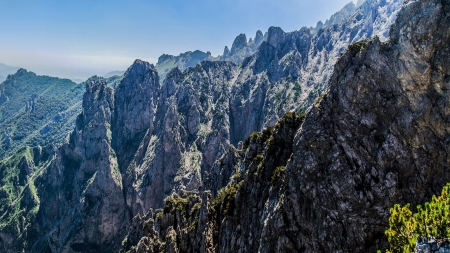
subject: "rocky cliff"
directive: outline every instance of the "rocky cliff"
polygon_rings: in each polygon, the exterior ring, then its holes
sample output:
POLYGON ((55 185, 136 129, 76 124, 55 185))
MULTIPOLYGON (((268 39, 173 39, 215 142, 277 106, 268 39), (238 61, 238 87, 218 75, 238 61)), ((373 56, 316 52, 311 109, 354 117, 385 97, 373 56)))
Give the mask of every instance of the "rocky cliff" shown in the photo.
POLYGON ((252 134, 239 150, 231 150, 216 163, 217 169, 232 167, 235 169, 228 185, 218 192, 187 192, 167 198, 165 208, 136 218, 124 245, 124 251, 141 252, 151 249, 163 249, 168 252, 374 252, 387 246, 383 231, 388 227, 388 210, 395 203, 409 203, 413 206, 440 192, 442 186, 450 180, 448 149, 449 83, 450 2, 439 0, 405 1, 390 32, 390 40, 382 43, 378 37, 352 44, 337 62, 327 90, 307 113, 305 117, 289 114, 280 120, 274 128, 268 128, 259 134, 252 134))
MULTIPOLYGON (((290 235, 278 243, 271 233, 277 229, 281 236, 293 229, 284 225, 278 228, 272 226, 282 204, 288 205, 289 187, 298 186, 295 175, 285 179, 284 174, 299 170, 290 167, 300 165, 298 150, 300 134, 298 130, 304 119, 303 112, 315 103, 325 112, 325 102, 319 103, 320 95, 328 86, 327 80, 332 76, 333 65, 349 43, 380 33, 385 34, 383 26, 374 26, 384 22, 389 23, 400 5, 398 1, 368 0, 340 23, 318 30, 303 28, 299 31, 287 33, 276 27, 270 28, 265 39, 261 32, 251 43, 243 35, 237 38, 231 51, 237 52, 257 43, 261 43, 254 54, 246 58, 239 65, 229 61, 204 61, 183 71, 176 67, 168 73, 161 85, 156 66, 138 60, 128 69, 123 78, 113 89, 103 79, 93 78, 87 81, 80 114, 66 144, 51 149, 50 155, 33 157, 20 153, 11 165, 14 169, 24 163, 24 171, 30 171, 28 180, 13 181, 12 187, 5 188, 0 198, 10 208, 22 212, 7 212, 0 216, 0 224, 6 228, 0 231, 0 247, 8 252, 26 251, 35 252, 108 252, 118 249, 129 228, 133 228, 124 243, 126 250, 136 245, 147 231, 151 240, 143 244, 158 250, 164 247, 167 251, 191 249, 194 242, 200 250, 242 251, 262 248, 284 250, 290 247, 290 235), (31 208, 23 209, 15 199, 24 196, 26 187, 32 188, 31 208), (225 228, 220 223, 226 217, 235 217, 234 222, 225 220, 225 228), (177 241, 183 231, 183 246, 177 241), (242 203, 235 199, 235 193, 242 197, 242 203), (165 211, 155 210, 164 207, 164 200, 167 196, 165 211), (249 222, 235 227, 241 219, 249 222), (36 166, 45 166, 40 170, 32 170, 36 166), (251 133, 265 129, 262 134, 251 133), (175 218, 175 211, 182 212, 175 218), (165 238, 177 239, 166 242, 165 238), (233 235, 234 228, 239 236, 233 235), (251 205, 252 213, 247 210, 251 205)), ((351 47, 352 51, 374 44, 387 46, 378 41, 351 47)), ((303 124, 313 126, 314 108, 303 124)), ((353 56, 347 52, 339 62, 337 69, 353 56)), ((315 214, 313 207, 305 207, 311 216, 315 214)), ((287 205, 286 212, 298 210, 287 205)), ((322 127, 311 131, 320 133, 322 127)), ((310 234, 302 227, 301 233, 310 234)), ((305 203, 314 203, 307 199, 305 203)))
POLYGON ((32 252, 108 252, 115 248, 129 222, 129 216, 123 196, 122 185, 122 178, 120 173, 116 155, 111 145, 111 125, 114 109, 114 94, 112 89, 106 86, 106 82, 91 79, 86 82, 86 91, 83 97, 83 111, 77 118, 75 130, 71 133, 69 142, 58 149, 58 152, 51 164, 36 180, 38 194, 43 204, 40 206, 35 227, 37 233, 42 234, 34 244, 29 245, 32 252))

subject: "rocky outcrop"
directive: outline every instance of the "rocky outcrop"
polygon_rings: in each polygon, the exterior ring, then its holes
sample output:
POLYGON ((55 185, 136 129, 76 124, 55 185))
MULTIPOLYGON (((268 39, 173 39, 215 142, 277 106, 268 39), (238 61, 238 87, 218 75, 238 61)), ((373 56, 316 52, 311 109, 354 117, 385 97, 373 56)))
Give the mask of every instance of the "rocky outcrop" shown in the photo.
POLYGON ((240 50, 247 46, 247 39, 245 34, 239 34, 235 39, 232 45, 230 53, 232 53, 232 54, 239 50, 240 50))
POLYGON ((267 128, 262 134, 254 134, 244 143, 242 151, 233 151, 235 159, 222 159, 217 162, 220 167, 237 166, 229 184, 218 193, 215 198, 201 197, 201 206, 209 215, 198 214, 198 222, 188 229, 181 213, 193 213, 189 205, 177 209, 180 213, 171 211, 169 200, 162 215, 154 215, 155 224, 167 217, 171 219, 166 226, 154 226, 153 239, 146 245, 170 245, 176 251, 195 251, 202 248, 212 252, 372 252, 387 247, 384 231, 388 226, 389 208, 395 203, 410 203, 414 206, 437 194, 449 180, 448 133, 448 118, 449 96, 447 87, 450 71, 448 62, 450 35, 450 2, 438 0, 406 1, 391 30, 389 42, 383 42, 377 37, 350 45, 336 65, 326 93, 317 100, 301 124, 292 116, 283 118, 274 129, 267 128), (185 231, 194 231, 200 235, 200 242, 187 240, 185 231), (169 236, 163 236, 165 227, 171 231, 169 236))
POLYGON ((438 192, 450 179, 447 172, 448 162, 446 141, 448 134, 446 127, 448 99, 445 81, 450 72, 447 63, 450 34, 447 28, 450 7, 448 1, 408 1, 404 6, 391 30, 390 42, 383 44, 377 38, 350 46, 348 51, 338 62, 330 82, 330 90, 318 106, 311 111, 297 134, 293 159, 286 169, 287 182, 285 199, 280 206, 288 220, 273 216, 272 223, 291 224, 283 228, 285 232, 279 241, 285 240, 281 249, 298 248, 327 251, 339 250, 358 252, 374 251, 386 245, 383 232, 387 225, 388 210, 395 203, 410 203, 414 206, 438 192), (312 219, 306 219, 303 210, 314 215, 312 219))
POLYGON ((78 116, 75 129, 70 135, 70 141, 59 149, 56 158, 44 173, 36 179, 37 189, 41 202, 46 204, 40 206, 35 228, 42 236, 33 244, 29 246, 32 252, 109 252, 117 247, 129 223, 129 215, 122 192, 122 180, 116 156, 111 144, 111 124, 114 108, 114 94, 112 89, 107 86, 106 81, 90 79, 86 83, 86 92, 83 97, 83 112, 78 116))
POLYGON ((142 139, 147 131, 153 132, 153 121, 156 111, 159 94, 159 77, 154 66, 140 60, 136 60, 135 62, 127 71, 124 78, 115 89, 114 98, 114 116, 112 122, 112 144, 117 153, 120 167, 124 170, 134 155, 142 139))
POLYGON ((230 138, 228 112, 228 103, 232 85, 230 84, 236 75, 237 66, 229 62, 203 62, 194 68, 182 74, 178 69, 171 70, 163 83, 156 113, 153 132, 149 131, 142 141, 138 150, 128 169, 127 177, 131 177, 134 183, 133 188, 128 190, 128 198, 134 216, 139 213, 142 215, 150 208, 162 207, 164 198, 173 191, 190 190, 197 189, 202 186, 215 160, 219 158, 228 148, 230 138))
POLYGON ((254 54, 262 43, 264 41, 267 39, 267 32, 265 36, 259 29, 256 34, 254 39, 250 38, 247 42, 247 38, 245 34, 241 34, 236 37, 230 50, 226 45, 223 55, 218 57, 218 60, 225 61, 231 61, 237 64, 241 64, 244 60, 246 58, 254 54))
MULTIPOLYGON (((303 119, 301 115, 326 88, 333 64, 350 42, 374 34, 375 30, 370 24, 383 21, 388 22, 385 11, 388 5, 395 9, 397 1, 388 2, 368 0, 352 15, 339 24, 316 31, 306 28, 286 34, 281 28, 271 27, 266 37, 258 32, 254 40, 248 41, 242 35, 230 51, 239 52, 253 47, 257 51, 238 65, 230 61, 204 61, 183 71, 176 67, 168 73, 161 86, 154 66, 138 60, 130 67, 113 91, 102 78, 92 78, 87 83, 81 112, 67 143, 58 148, 55 156, 43 171, 33 178, 40 204, 37 218, 32 224, 34 244, 17 246, 18 251, 85 252, 109 252, 118 248, 128 229, 133 227, 123 244, 129 249, 178 251, 190 248, 207 252, 212 247, 221 251, 258 251, 261 246, 267 251, 288 249, 290 235, 278 242, 273 230, 284 236, 291 229, 278 231, 273 222, 283 210, 278 209, 289 193, 284 183, 295 186, 302 185, 293 181, 296 177, 285 178, 284 174, 289 172, 292 160, 298 157, 294 135, 304 136, 297 132, 303 119), (164 207, 164 200, 173 204, 162 213, 156 209, 164 207), (264 129, 263 134, 255 134, 242 144, 250 133, 264 129), (243 224, 235 223, 242 220, 249 221, 243 224), (251 206, 252 214, 247 211, 247 206, 251 206)), ((170 56, 163 56, 161 62, 175 60, 170 56)), ((345 59, 353 58, 347 53, 345 59)), ((312 246, 318 243, 311 239, 312 246)), ((314 236, 318 229, 309 234, 314 236)))
POLYGON ((416 243, 416 248, 415 252, 418 253, 422 253, 443 252, 449 252, 450 250, 450 243, 448 239, 444 240, 438 240, 434 238, 421 237, 419 236, 416 243))
POLYGON ((261 133, 253 133, 243 144, 242 149, 237 150, 232 147, 224 156, 215 163, 214 167, 232 166, 233 172, 230 183, 218 192, 205 191, 201 193, 197 191, 175 193, 164 200, 166 204, 163 210, 152 211, 147 214, 145 219, 136 216, 137 225, 130 228, 130 232, 123 244, 122 252, 141 252, 142 248, 149 249, 157 247, 162 247, 171 252, 257 252, 260 244, 258 237, 261 233, 262 226, 261 217, 268 215, 267 209, 259 207, 268 206, 273 209, 285 182, 284 171, 292 153, 294 135, 305 117, 288 112, 275 127, 266 129, 261 133), (136 237, 137 233, 141 237, 136 237))

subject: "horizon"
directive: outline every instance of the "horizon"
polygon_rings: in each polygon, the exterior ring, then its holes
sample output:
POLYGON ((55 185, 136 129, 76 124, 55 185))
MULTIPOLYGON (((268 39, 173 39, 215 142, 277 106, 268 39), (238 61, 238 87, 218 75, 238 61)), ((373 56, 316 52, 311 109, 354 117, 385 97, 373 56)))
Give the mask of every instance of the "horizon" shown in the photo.
POLYGON ((94 75, 102 76, 113 71, 125 71, 137 58, 155 64, 162 54, 178 55, 185 52, 199 50, 205 52, 209 51, 214 56, 222 55, 225 45, 230 48, 236 36, 242 33, 246 34, 247 39, 254 38, 258 29, 264 33, 272 26, 277 26, 287 32, 298 30, 302 27, 315 27, 318 21, 324 22, 352 0, 343 0, 334 1, 326 0, 288 0, 283 3, 267 0, 230 0, 224 1, 198 0, 194 2, 159 1, 153 2, 142 0, 134 0, 131 5, 128 1, 109 1, 101 0, 94 2, 83 1, 77 2, 62 2, 54 0, 34 1, 20 0, 16 1, 0 1, 0 8, 9 11, 0 17, 0 22, 9 24, 3 32, 0 41, 0 63, 26 69, 40 75, 45 75, 76 80, 84 80, 94 75))

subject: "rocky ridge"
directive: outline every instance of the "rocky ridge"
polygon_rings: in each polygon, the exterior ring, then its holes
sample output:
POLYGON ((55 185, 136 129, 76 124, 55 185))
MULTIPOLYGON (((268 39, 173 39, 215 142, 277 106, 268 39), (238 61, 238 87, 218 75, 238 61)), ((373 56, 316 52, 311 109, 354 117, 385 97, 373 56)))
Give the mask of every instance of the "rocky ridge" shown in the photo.
POLYGON ((246 57, 250 56, 256 52, 261 44, 267 37, 267 32, 264 36, 261 31, 258 30, 254 39, 250 38, 247 42, 247 38, 245 34, 241 34, 236 37, 232 45, 231 50, 226 46, 223 54, 216 57, 212 56, 210 52, 203 52, 199 50, 189 51, 176 56, 164 54, 158 58, 158 62, 155 66, 160 76, 160 81, 164 80, 167 74, 175 67, 182 71, 190 67, 194 67, 202 61, 230 61, 236 64, 240 64, 246 57))
POLYGON ((396 203, 416 205, 436 194, 449 180, 448 135, 449 97, 448 90, 450 71, 448 61, 450 54, 449 46, 450 2, 438 0, 405 1, 390 34, 390 40, 382 43, 378 37, 352 44, 337 62, 327 90, 299 122, 291 113, 281 119, 274 129, 268 128, 259 134, 252 134, 240 150, 232 150, 216 163, 217 169, 235 167, 235 172, 228 185, 217 193, 211 192, 175 194, 168 198, 163 211, 149 212, 145 218, 137 218, 134 228, 142 228, 139 241, 129 235, 136 234, 132 228, 122 251, 141 252, 158 246, 168 252, 372 252, 388 247, 384 232, 388 225, 388 209, 396 203))
MULTIPOLYGON (((94 78, 88 81, 83 99, 83 113, 77 118, 75 130, 71 133, 69 142, 56 150, 48 166, 33 179, 40 203, 54 203, 48 206, 38 205, 37 219, 29 219, 31 233, 18 230, 23 236, 14 241, 7 240, 10 233, 0 234, 0 246, 8 252, 22 251, 39 252, 44 251, 107 252, 117 249, 129 226, 135 227, 147 212, 164 206, 164 198, 176 192, 183 200, 190 196, 183 193, 209 190, 212 196, 222 196, 230 201, 232 195, 219 192, 236 172, 235 165, 244 153, 239 154, 235 149, 251 133, 275 124, 287 111, 296 110, 301 113, 312 104, 326 86, 327 76, 322 76, 350 42, 365 36, 371 36, 376 29, 366 29, 371 20, 386 20, 383 6, 396 6, 394 1, 388 3, 374 0, 365 2, 354 16, 349 17, 339 25, 323 29, 317 33, 307 28, 286 34, 279 28, 271 28, 255 54, 247 58, 239 65, 229 61, 205 61, 182 72, 177 67, 169 72, 161 86, 154 66, 138 60, 126 71, 123 79, 114 90, 108 87, 104 81, 94 78), (22 243, 33 238, 39 239, 32 245, 22 243), (352 36, 353 29, 359 28, 365 31, 352 36), (215 161, 225 155, 222 167, 215 161)), ((267 162, 267 169, 273 170, 272 165, 286 166, 288 156, 283 153, 277 161, 267 162)), ((263 143, 271 148, 267 152, 282 152, 275 146, 271 146, 270 131, 263 143)), ((199 200, 208 198, 206 193, 187 202, 197 209, 199 200)), ((286 136, 292 136, 297 128, 292 126, 293 131, 283 130, 286 136)), ((291 114, 292 121, 291 125, 299 124, 298 117, 291 114)), ((137 231, 129 242, 136 242, 140 235, 137 231)), ((2 223, 7 223, 10 217, 8 213, 2 219, 2 223)), ((281 177, 285 169, 281 168, 276 173, 281 177)), ((276 140, 286 138, 281 135, 272 137, 276 140)), ((276 172, 266 171, 264 178, 276 172)), ((255 189, 259 189, 259 181, 254 181, 255 189)), ((236 192, 238 187, 230 187, 230 192, 236 192)), ((177 231, 168 231, 169 236, 175 235, 177 231)), ((11 195, 7 194, 3 197, 8 200, 11 195)), ((238 44, 245 40, 240 38, 238 44)))

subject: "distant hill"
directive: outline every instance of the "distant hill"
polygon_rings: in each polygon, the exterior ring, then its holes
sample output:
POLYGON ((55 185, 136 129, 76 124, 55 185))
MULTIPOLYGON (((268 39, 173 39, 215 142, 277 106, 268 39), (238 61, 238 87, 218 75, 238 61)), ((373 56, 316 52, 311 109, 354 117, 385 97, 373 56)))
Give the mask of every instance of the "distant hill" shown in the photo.
POLYGON ((77 78, 69 78, 70 80, 76 83, 81 83, 85 81, 85 79, 77 78))
POLYGON ((0 76, 0 83, 6 80, 6 77, 5 77, 1 75, 0 76))
POLYGON ((81 111, 81 100, 84 90, 84 85, 75 83, 68 79, 37 75, 24 69, 20 69, 14 74, 10 75, 6 81, 0 84, 0 157, 9 156, 25 145, 33 146, 40 145, 42 146, 51 143, 61 143, 67 135, 74 125, 76 117, 81 111))
POLYGON ((105 78, 108 78, 114 76, 121 76, 126 72, 124 71, 112 71, 102 76, 105 78))

